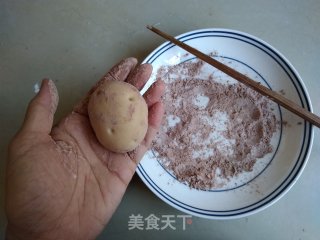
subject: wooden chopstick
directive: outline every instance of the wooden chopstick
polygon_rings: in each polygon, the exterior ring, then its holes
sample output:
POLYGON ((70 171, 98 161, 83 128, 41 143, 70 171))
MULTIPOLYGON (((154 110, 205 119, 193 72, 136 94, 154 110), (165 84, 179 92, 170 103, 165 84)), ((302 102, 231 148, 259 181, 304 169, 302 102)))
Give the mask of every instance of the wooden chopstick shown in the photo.
POLYGON ((319 128, 320 128, 320 117, 299 106, 299 105, 288 99, 284 97, 278 93, 269 89, 269 88, 263 86, 259 83, 251 79, 245 75, 216 60, 209 56, 186 44, 180 41, 156 28, 152 26, 147 26, 147 28, 157 34, 166 39, 209 64, 235 79, 267 97, 288 110, 306 120, 319 128))

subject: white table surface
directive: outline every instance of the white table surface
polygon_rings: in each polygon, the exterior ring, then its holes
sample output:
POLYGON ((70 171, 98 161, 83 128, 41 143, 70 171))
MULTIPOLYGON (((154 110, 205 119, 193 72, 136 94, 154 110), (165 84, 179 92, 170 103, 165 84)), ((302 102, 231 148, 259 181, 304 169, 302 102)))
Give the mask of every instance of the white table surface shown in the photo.
MULTIPOLYGON (((56 81, 60 97, 59 109, 56 115, 57 120, 70 111, 72 107, 99 77, 115 63, 125 57, 134 56, 141 60, 164 40, 145 29, 146 24, 160 23, 159 27, 173 35, 196 29, 216 27, 240 30, 256 36, 268 42, 285 55, 298 71, 302 78, 310 95, 315 114, 320 114, 320 0, 274 0, 270 1, 260 0, 253 1, 245 0, 172 0, 168 1, 128 0, 71 0, 67 1, 31 0, 0 0, 0 166, 0 238, 3 238, 5 224, 4 209, 4 169, 6 157, 6 148, 10 139, 21 124, 27 104, 34 94, 33 86, 44 77, 50 77, 56 81)), ((236 239, 240 240, 245 239, 320 239, 320 129, 315 129, 314 145, 306 168, 301 177, 292 189, 279 201, 267 209, 250 217, 234 220, 222 221, 210 220, 193 217, 191 222, 184 231, 180 225, 174 230, 167 229, 162 231, 150 230, 128 230, 128 221, 131 214, 147 216, 153 213, 157 216, 182 214, 160 200, 135 176, 113 218, 98 239, 236 239)))

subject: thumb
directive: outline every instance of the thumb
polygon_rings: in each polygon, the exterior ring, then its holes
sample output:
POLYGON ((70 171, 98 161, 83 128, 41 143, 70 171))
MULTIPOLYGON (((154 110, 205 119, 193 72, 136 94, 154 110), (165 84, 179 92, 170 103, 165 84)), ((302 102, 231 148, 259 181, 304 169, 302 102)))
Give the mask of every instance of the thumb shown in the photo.
POLYGON ((40 90, 38 93, 30 102, 26 113, 24 122, 21 131, 34 132, 49 134, 51 131, 54 116, 58 103, 59 99, 57 89, 53 81, 45 78, 42 82, 40 90))

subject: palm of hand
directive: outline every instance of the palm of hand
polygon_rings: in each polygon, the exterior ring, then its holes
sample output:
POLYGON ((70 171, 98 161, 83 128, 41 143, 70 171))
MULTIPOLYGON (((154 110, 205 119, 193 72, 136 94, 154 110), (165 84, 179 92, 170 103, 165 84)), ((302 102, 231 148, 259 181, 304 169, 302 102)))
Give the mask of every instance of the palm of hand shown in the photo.
MULTIPOLYGON (((10 160, 7 167, 7 198, 8 232, 22 232, 24 237, 27 236, 33 239, 92 239, 97 236, 109 220, 118 205, 135 170, 137 164, 149 145, 159 125, 162 113, 162 107, 158 102, 164 88, 161 84, 147 92, 149 109, 149 127, 146 137, 141 145, 134 152, 123 154, 117 154, 106 150, 98 142, 91 127, 86 111, 88 97, 77 106, 74 111, 53 128, 50 134, 36 131, 21 131, 10 146, 9 155, 10 160)), ((112 69, 100 82, 112 77, 121 80, 125 80, 140 88, 149 77, 151 72, 150 66, 142 65, 132 74, 127 78, 128 74, 134 67, 136 63, 134 59, 127 59, 112 69)), ((89 96, 97 86, 88 93, 89 96)))

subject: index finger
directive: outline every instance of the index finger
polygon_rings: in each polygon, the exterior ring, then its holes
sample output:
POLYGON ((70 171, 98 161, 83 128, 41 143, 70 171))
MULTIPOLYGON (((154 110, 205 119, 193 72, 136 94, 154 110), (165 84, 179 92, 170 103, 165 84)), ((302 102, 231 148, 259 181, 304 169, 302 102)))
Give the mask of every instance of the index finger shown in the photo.
POLYGON ((89 90, 84 99, 83 99, 74 107, 73 111, 82 115, 88 115, 87 108, 90 97, 93 92, 101 85, 105 82, 109 80, 112 80, 125 81, 130 73, 132 72, 135 67, 137 63, 137 59, 132 57, 124 59, 110 69, 93 87, 89 90))
POLYGON ((130 84, 134 86, 140 91, 149 79, 152 73, 152 65, 150 64, 144 63, 146 64, 142 64, 135 68, 132 72, 128 77, 126 81, 130 84))

